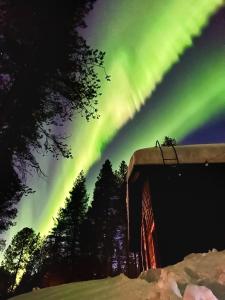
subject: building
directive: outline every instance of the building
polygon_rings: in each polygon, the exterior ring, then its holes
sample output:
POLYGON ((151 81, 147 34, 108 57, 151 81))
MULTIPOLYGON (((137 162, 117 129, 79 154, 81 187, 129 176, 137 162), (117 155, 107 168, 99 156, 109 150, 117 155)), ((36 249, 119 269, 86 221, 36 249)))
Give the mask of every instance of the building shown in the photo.
POLYGON ((162 146, 158 143, 156 147, 143 149, 136 151, 131 158, 128 170, 127 204, 128 212, 129 243, 131 251, 139 252, 141 259, 140 264, 142 269, 161 267, 176 263, 181 260, 187 255, 194 252, 206 252, 210 249, 215 248, 219 250, 225 249, 225 148, 225 144, 190 145, 184 146, 162 146))

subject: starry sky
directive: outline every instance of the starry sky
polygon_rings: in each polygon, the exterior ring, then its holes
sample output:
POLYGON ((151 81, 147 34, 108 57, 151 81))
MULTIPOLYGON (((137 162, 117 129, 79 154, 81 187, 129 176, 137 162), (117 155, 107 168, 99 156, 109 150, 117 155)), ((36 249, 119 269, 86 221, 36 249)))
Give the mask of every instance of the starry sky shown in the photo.
POLYGON ((100 119, 88 122, 76 114, 72 123, 65 127, 66 135, 69 136, 68 143, 72 146, 73 160, 61 159, 57 161, 50 157, 39 158, 42 169, 48 175, 44 179, 34 175, 28 179, 28 184, 37 192, 22 199, 19 205, 19 212, 16 220, 17 224, 5 234, 8 241, 19 230, 26 226, 31 227, 45 235, 53 224, 53 218, 64 201, 73 184, 74 180, 82 169, 87 174, 87 186, 91 197, 95 180, 104 161, 109 157, 115 169, 123 159, 128 163, 133 152, 140 148, 155 146, 156 139, 162 141, 166 135, 176 138, 178 143, 183 144, 225 142, 225 9, 223 0, 142 0, 140 5, 140 0, 98 0, 87 18, 88 27, 82 31, 90 46, 106 51, 105 65, 106 71, 112 77, 110 82, 104 80, 104 71, 99 69, 99 75, 102 79, 102 95, 99 99, 99 107, 100 119))

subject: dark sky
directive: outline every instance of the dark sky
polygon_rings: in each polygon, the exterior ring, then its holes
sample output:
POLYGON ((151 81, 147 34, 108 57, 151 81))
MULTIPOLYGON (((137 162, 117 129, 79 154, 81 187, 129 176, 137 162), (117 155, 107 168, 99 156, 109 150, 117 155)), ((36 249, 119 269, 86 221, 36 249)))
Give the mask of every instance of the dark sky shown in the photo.
MULTIPOLYGON (((88 174, 87 181, 90 194, 99 171, 105 159, 110 158, 115 169, 122 160, 128 162, 133 152, 140 148, 153 146, 158 138, 161 142, 166 135, 176 138, 178 143, 201 143, 224 142, 225 131, 225 9, 214 0, 199 0, 194 2, 170 0, 170 5, 164 5, 164 1, 155 1, 143 0, 141 7, 139 0, 123 0, 107 1, 98 0, 94 9, 87 20, 88 26, 85 35, 92 47, 96 47, 106 52, 105 69, 111 76, 111 82, 102 81, 102 96, 99 101, 100 120, 88 122, 76 115, 72 125, 68 131, 74 159, 54 161, 50 156, 40 161, 41 165, 48 176, 46 180, 35 177, 30 178, 30 184, 37 192, 28 198, 22 199, 17 220, 17 225, 8 232, 8 241, 19 230, 26 226, 46 234, 53 224, 52 219, 57 213, 58 209, 63 203, 76 177, 82 169, 88 174)), ((104 72, 99 69, 100 75, 104 76, 104 72)))

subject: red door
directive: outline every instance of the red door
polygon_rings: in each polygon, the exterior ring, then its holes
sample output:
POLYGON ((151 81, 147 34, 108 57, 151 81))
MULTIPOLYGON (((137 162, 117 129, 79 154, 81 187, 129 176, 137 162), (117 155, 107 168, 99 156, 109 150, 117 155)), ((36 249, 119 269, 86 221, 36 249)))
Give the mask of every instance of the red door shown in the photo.
POLYGON ((157 261, 157 257, 156 240, 155 226, 154 219, 151 202, 151 196, 150 192, 149 183, 150 182, 146 181, 143 186, 142 197, 142 215, 141 236, 141 246, 142 264, 142 268, 145 270, 150 268, 154 268, 158 267, 157 261))

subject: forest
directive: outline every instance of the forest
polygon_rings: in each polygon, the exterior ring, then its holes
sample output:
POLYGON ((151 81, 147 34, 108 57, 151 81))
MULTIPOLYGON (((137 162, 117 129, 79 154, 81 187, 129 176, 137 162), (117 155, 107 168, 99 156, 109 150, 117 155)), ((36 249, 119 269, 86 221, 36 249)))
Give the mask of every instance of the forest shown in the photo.
POLYGON ((129 251, 127 233, 126 188, 126 181, 127 165, 123 160, 118 169, 114 172, 110 161, 106 160, 101 169, 96 181, 93 196, 93 200, 90 205, 90 197, 87 193, 84 174, 82 171, 75 181, 73 187, 65 201, 65 206, 60 209, 57 216, 54 220, 54 226, 47 236, 42 236, 31 228, 24 228, 15 235, 11 243, 7 248, 4 255, 4 259, 0 268, 1 283, 0 286, 0 294, 3 300, 6 295, 16 295, 30 291, 35 287, 48 287, 65 283, 94 279, 98 279, 115 276, 121 273, 126 274, 129 278, 134 278, 139 275, 138 264, 138 255, 129 251))
MULTIPOLYGON (((210 0, 184 1, 170 0, 168 6, 162 1, 121 0, 116 1, 78 0, 0 0, 0 251, 4 252, 3 259, 0 263, 0 300, 41 288, 40 297, 51 290, 42 288, 56 286, 64 290, 63 284, 74 282, 83 286, 98 282, 110 282, 108 290, 112 290, 112 281, 128 280, 129 289, 119 288, 124 296, 119 299, 135 299, 135 292, 140 293, 131 277, 139 281, 141 255, 129 251, 126 197, 126 184, 127 163, 135 150, 154 146, 155 139, 161 140, 166 136, 162 146, 175 146, 176 140, 165 135, 175 135, 181 145, 224 143, 224 59, 224 31, 225 9, 223 0, 210 0), (49 232, 44 236, 37 224, 34 215, 44 217, 37 221, 53 224, 49 232), (12 239, 8 230, 14 230, 15 222, 20 230, 12 239), (88 182, 96 179, 94 190, 89 194, 88 182), (58 212, 53 221, 50 208, 58 212), (43 185, 38 185, 39 180, 47 179, 43 185), (55 203, 63 204, 59 210, 55 203), (66 184, 66 192, 60 194, 66 184), (122 161, 118 168, 117 161, 122 161), (127 297, 128 290, 132 296, 127 297)), ((215 251, 209 254, 207 277, 193 257, 193 265, 186 259, 183 273, 187 284, 219 287, 218 299, 224 299, 225 276, 224 253, 219 253, 214 269, 211 264, 215 251)), ((156 293, 153 299, 169 299, 168 288, 174 288, 174 282, 163 270, 155 282, 156 293)), ((184 295, 184 277, 177 281, 180 290, 184 295)), ((175 230, 182 227, 178 221, 179 211, 175 230)), ((214 231, 212 241, 220 233, 214 231)), ((153 269, 147 275, 152 280, 153 269)), ((143 299, 148 297, 149 285, 143 299)), ((106 292, 103 297, 110 299, 106 292)), ((199 258, 205 259, 206 253, 199 258)), ((170 239, 168 244, 174 247, 170 239)))

